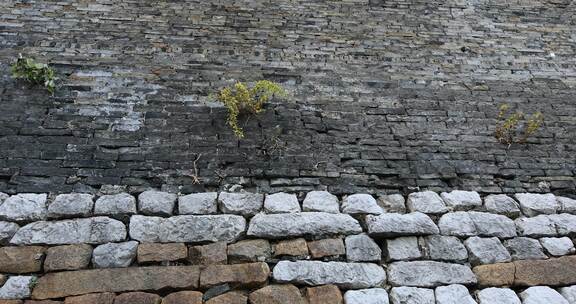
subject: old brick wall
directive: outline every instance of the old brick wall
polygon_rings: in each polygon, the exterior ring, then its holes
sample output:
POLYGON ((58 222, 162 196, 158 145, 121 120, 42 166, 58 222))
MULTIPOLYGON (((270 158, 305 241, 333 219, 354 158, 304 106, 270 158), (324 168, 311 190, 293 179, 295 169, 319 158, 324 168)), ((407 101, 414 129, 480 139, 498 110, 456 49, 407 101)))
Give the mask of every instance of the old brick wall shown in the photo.
POLYGON ((189 192, 215 188, 234 182, 263 191, 327 189, 335 193, 407 191, 414 187, 437 189, 462 188, 483 192, 548 191, 574 193, 576 134, 575 68, 576 6, 567 0, 474 1, 386 0, 312 1, 294 0, 264 1, 160 1, 96 0, 28 1, 6 0, 0 1, 0 191, 10 192, 90 190, 104 184, 125 184, 137 191, 150 186, 189 192), (237 80, 252 81, 264 78, 279 81, 290 91, 290 99, 271 105, 265 114, 246 123, 247 139, 237 141, 225 124, 226 111, 206 98, 210 93, 237 80), (546 119, 544 128, 526 145, 506 147, 492 137, 498 105, 506 102, 525 112, 543 111, 546 119), (50 63, 57 69, 63 84, 54 97, 10 79, 8 67, 20 53, 50 63), (200 155, 196 165, 201 184, 193 185, 194 160, 200 155))

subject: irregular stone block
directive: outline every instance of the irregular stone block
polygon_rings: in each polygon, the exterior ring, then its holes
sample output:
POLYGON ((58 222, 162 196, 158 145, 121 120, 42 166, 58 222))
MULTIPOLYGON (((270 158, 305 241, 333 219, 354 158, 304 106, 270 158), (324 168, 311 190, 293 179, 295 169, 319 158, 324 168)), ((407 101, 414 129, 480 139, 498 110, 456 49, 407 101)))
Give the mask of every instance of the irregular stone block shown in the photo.
MULTIPOLYGON (((379 288, 371 288, 373 289, 351 290, 347 291, 344 296, 346 304, 389 304, 389 298, 388 294, 385 289, 379 288)), ((324 303, 330 303, 328 302, 321 302, 324 303)), ((331 303, 337 303, 336 301, 331 303)))
POLYGON ((305 300, 300 293, 299 289, 293 285, 285 284, 287 285, 270 285, 257 290, 253 292, 249 295, 249 299, 250 303, 255 304, 267 304, 271 303, 286 304, 307 304, 305 300))
POLYGON ((115 293, 93 293, 95 294, 80 295, 82 296, 67 297, 64 302, 64 304, 114 304, 115 293))
POLYGON ((377 201, 379 206, 387 213, 405 213, 406 211, 405 198, 400 194, 394 194, 388 195, 380 196, 377 201))
POLYGON ((297 239, 282 241, 279 242, 273 245, 274 257, 289 256, 304 257, 308 255, 308 249, 307 245, 306 240, 302 238, 297 239))
MULTIPOLYGON (((60 301, 44 300, 38 301, 34 300, 27 300, 23 303, 26 304, 61 304, 64 303, 60 301)), ((1 301, 0 299, 0 304, 4 304, 1 301)))
POLYGON ((308 302, 308 304, 331 304, 329 303, 338 304, 342 304, 343 300, 342 295, 338 287, 334 285, 322 285, 324 286, 310 287, 306 288, 305 291, 308 302))
POLYGON ((259 287, 265 285, 268 279, 270 273, 270 269, 266 263, 250 263, 246 264, 224 265, 209 265, 202 269, 200 280, 200 286, 203 288, 208 288, 223 284, 228 284, 236 288, 248 288, 259 287))
POLYGON ((525 290, 519 294, 523 304, 552 304, 550 303, 559 304, 570 304, 562 295, 555 290, 549 287, 545 286, 534 286, 536 287, 531 287, 525 290))
POLYGON ((0 272, 7 273, 13 273, 20 274, 38 272, 42 271, 42 262, 46 248, 38 246, 27 246, 23 247, 0 247, 0 272))
POLYGON ((390 264, 388 268, 389 282, 392 286, 432 287, 444 285, 457 284, 467 285, 476 284, 477 281, 475 275, 469 267, 463 265, 431 261, 413 261, 409 262, 395 262, 390 264))
POLYGON ((46 204, 47 196, 46 194, 36 194, 26 193, 24 194, 20 194, 14 195, 4 200, 4 201, 0 206, 0 220, 13 221, 13 222, 28 221, 39 221, 47 219, 47 208, 46 204))
POLYGON ((90 262, 92 254, 92 246, 85 244, 76 244, 74 245, 68 245, 52 247, 48 248, 46 252, 46 258, 44 262, 44 271, 49 272, 63 270, 75 270, 85 268, 87 268, 90 262))
POLYGON ((334 238, 332 239, 325 239, 314 241, 308 242, 308 247, 312 258, 320 258, 332 256, 337 256, 345 254, 345 249, 344 242, 339 238, 334 238))
POLYGON ((541 285, 552 286, 564 286, 576 284, 576 256, 565 256, 558 258, 554 258, 547 260, 531 260, 515 261, 514 263, 516 271, 514 285, 519 286, 537 286, 541 285))
POLYGON ((385 245, 386 243, 387 261, 409 260, 420 259, 422 256, 418 242, 418 237, 400 237, 393 239, 387 239, 385 245))
POLYGON ((492 304, 496 303, 501 304, 521 304, 520 300, 514 291, 510 289, 506 288, 487 288, 489 289, 484 289, 478 292, 478 296, 479 304, 492 304))
POLYGON ((561 197, 557 196, 556 198, 560 207, 559 212, 566 213, 576 214, 576 200, 566 197, 561 197))
POLYGON ((108 195, 104 195, 97 199, 94 206, 94 213, 97 215, 108 215, 117 218, 122 217, 126 217, 137 213, 136 200, 133 196, 127 193, 118 193, 120 194, 108 195))
POLYGON ((364 234, 347 236, 345 240, 346 252, 346 257, 349 262, 369 262, 373 261, 376 262, 381 260, 382 256, 382 252, 379 246, 368 236, 364 234))
POLYGON ((218 198, 218 203, 220 210, 224 213, 232 214, 236 214, 249 217, 256 215, 262 209, 264 196, 263 194, 250 193, 246 192, 240 193, 235 193, 221 192, 218 198))
POLYGON ((95 197, 91 194, 72 193, 70 194, 61 194, 57 196, 54 200, 48 207, 48 217, 53 218, 67 218, 82 217, 91 216, 94 204, 93 198, 95 197))
POLYGON ((474 191, 468 191, 454 190, 450 192, 442 192, 441 197, 444 201, 447 206, 452 210, 470 210, 482 206, 482 201, 479 194, 474 191))
POLYGON ((29 298, 31 294, 31 285, 34 281, 36 277, 30 276, 12 276, 8 278, 8 279, 0 289, 0 300, 4 300, 21 299, 29 298))
POLYGON ((576 284, 575 286, 565 287, 559 289, 560 294, 571 304, 572 304, 576 303, 576 284))
POLYGON ((136 303, 141 304, 161 304, 161 297, 155 294, 140 292, 129 292, 131 293, 126 293, 119 295, 115 297, 114 304, 132 304, 136 303))
POLYGON ((243 294, 239 292, 228 292, 228 293, 212 298, 206 301, 205 304, 247 304, 248 302, 248 297, 243 294))
POLYGON ((3 246, 8 244, 10 240, 14 235, 20 227, 18 224, 9 222, 1 221, 0 222, 0 245, 3 246))
POLYGON ((202 294, 201 292, 193 291, 181 291, 179 292, 171 293, 163 298, 162 304, 203 304, 202 294))
POLYGON ((176 194, 164 192, 150 190, 142 193, 138 196, 139 208, 139 212, 145 215, 169 216, 173 214, 174 206, 177 199, 178 198, 176 194))
POLYGON ((317 212, 303 212, 301 213, 279 214, 258 214, 251 219, 247 235, 251 236, 265 238, 286 238, 304 236, 313 236, 317 237, 335 235, 348 235, 361 233, 362 229, 358 221, 346 214, 336 214, 317 212))
POLYGON ((482 287, 491 286, 511 286, 514 284, 515 274, 515 265, 512 263, 497 263, 499 264, 483 265, 477 266, 473 268, 473 272, 474 272, 478 280, 478 284, 482 287))
POLYGON ((169 218, 151 217, 135 215, 130 218, 130 237, 141 242, 155 242, 159 243, 182 242, 188 243, 201 242, 233 242, 240 238, 244 233, 246 228, 246 221, 243 217, 235 215, 188 215, 174 216, 169 218))
POLYGON ((438 225, 442 234, 462 237, 467 236, 492 236, 504 238, 508 238, 516 236, 516 227, 513 221, 505 216, 480 212, 475 212, 456 212, 443 215, 440 219, 438 225))
POLYGON ((448 208, 446 206, 444 202, 438 194, 434 192, 430 191, 425 191, 421 192, 417 192, 409 194, 407 202, 407 207, 410 212, 419 212, 427 214, 440 214, 448 212, 448 208))
POLYGON ((369 236, 378 237, 410 236, 438 234, 439 230, 435 223, 426 215, 419 212, 404 214, 387 213, 376 216, 370 215, 366 216, 366 223, 369 236))
POLYGON ((428 253, 430 259, 440 261, 447 261, 462 262, 468 260, 468 254, 467 250, 460 240, 457 237, 449 236, 431 235, 424 238, 426 245, 428 253))
POLYGON ((281 192, 276 194, 266 195, 264 203, 264 209, 266 213, 293 213, 301 211, 299 203, 296 194, 290 194, 281 192))
POLYGON ((189 248, 189 258, 192 264, 203 265, 224 264, 228 264, 227 253, 227 246, 225 242, 218 242, 216 243, 198 246, 193 246, 189 248))
POLYGON ((572 254, 576 252, 574 245, 570 238, 566 237, 560 238, 541 238, 540 241, 541 244, 548 254, 555 256, 560 256, 572 254))
POLYGON ((229 262, 232 263, 255 262, 263 262, 270 258, 272 254, 272 249, 269 242, 266 240, 259 239, 257 240, 246 240, 240 241, 236 243, 228 245, 227 253, 229 262))
POLYGON ((43 221, 31 223, 19 229, 12 239, 10 244, 21 245, 44 244, 52 245, 71 244, 87 243, 90 244, 102 244, 102 243, 123 241, 126 237, 126 228, 122 222, 105 217, 94 217, 92 218, 78 219, 47 222, 43 221))
POLYGON ((273 277, 275 281, 282 283, 289 283, 313 286, 332 284, 342 288, 353 289, 359 289, 379 286, 385 282, 386 278, 386 274, 382 267, 375 264, 359 263, 326 262, 314 261, 298 261, 294 262, 286 261, 281 261, 273 268, 273 277))
POLYGON ((214 192, 209 192, 205 193, 194 193, 179 197, 178 199, 179 215, 202 215, 215 214, 218 212, 217 205, 217 201, 218 193, 214 192))
POLYGON ((84 270, 50 273, 39 278, 36 286, 33 291, 32 297, 35 299, 42 299, 59 298, 77 295, 106 292, 123 292, 144 290, 155 291, 167 289, 197 289, 200 276, 200 271, 198 266, 159 266, 157 267, 141 267, 119 268, 84 270))
POLYGON ((523 236, 532 237, 554 236, 558 235, 555 224, 548 216, 544 215, 540 215, 535 217, 529 218, 519 218, 515 220, 515 224, 517 228, 518 233, 523 236))
POLYGON ((487 211, 491 213, 501 214, 510 217, 515 218, 519 216, 521 212, 518 203, 512 198, 504 194, 500 194, 496 195, 488 195, 484 200, 484 205, 487 211))
POLYGON ((468 290, 465 286, 454 284, 455 285, 443 286, 437 287, 435 291, 436 304, 477 304, 470 294, 468 290))
POLYGON ((371 195, 367 194, 353 194, 345 197, 342 204, 342 212, 349 214, 380 214, 384 212, 375 199, 371 195))
POLYGON ((556 228, 558 235, 563 236, 568 236, 576 234, 576 215, 568 214, 556 214, 552 215, 547 215, 554 224, 556 228))
POLYGON ((541 245, 539 241, 534 239, 523 237, 519 237, 511 239, 504 241, 504 245, 511 255, 513 260, 538 259, 546 259, 547 257, 544 253, 541 245))
POLYGON ((507 262, 511 261, 511 257, 509 253, 506 249, 502 244, 499 239, 495 237, 491 238, 486 238, 472 237, 467 239, 464 243, 470 255, 470 261, 473 265, 484 264, 492 264, 502 262, 507 262))
POLYGON ((435 304, 435 299, 434 290, 430 289, 411 287, 392 287, 390 294, 391 304, 435 304))
POLYGON ((541 214, 554 214, 560 209, 560 205, 553 194, 545 194, 523 193, 515 193, 515 198, 519 201, 520 207, 524 215, 531 217, 541 214))
POLYGON ((9 199, 9 195, 3 192, 0 192, 0 204, 2 204, 8 197, 9 199))
POLYGON ((95 268, 108 268, 127 267, 131 265, 137 255, 138 242, 134 241, 127 241, 129 242, 117 243, 109 243, 98 246, 93 250, 92 263, 95 268))
POLYGON ((340 207, 338 198, 328 192, 324 191, 312 191, 308 192, 303 202, 303 210, 309 212, 317 212, 336 213, 340 213, 340 207))
POLYGON ((138 263, 159 262, 170 262, 182 260, 186 259, 188 256, 188 250, 185 244, 181 243, 168 243, 164 244, 156 243, 142 243, 138 245, 137 253, 137 257, 138 263))

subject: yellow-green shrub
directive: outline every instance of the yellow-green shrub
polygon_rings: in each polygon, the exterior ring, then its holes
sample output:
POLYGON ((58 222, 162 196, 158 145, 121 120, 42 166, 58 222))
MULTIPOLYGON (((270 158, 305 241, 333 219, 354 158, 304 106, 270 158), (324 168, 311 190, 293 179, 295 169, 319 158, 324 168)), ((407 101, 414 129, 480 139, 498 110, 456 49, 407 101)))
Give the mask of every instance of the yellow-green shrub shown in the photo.
POLYGON ((509 146, 515 143, 526 143, 527 139, 532 135, 540 128, 544 121, 543 113, 537 112, 533 114, 526 120, 524 112, 516 112, 512 114, 507 114, 510 108, 508 104, 502 104, 499 109, 498 122, 496 126, 495 135, 496 139, 501 143, 506 144, 509 146))
POLYGON ((20 55, 17 61, 13 64, 11 68, 12 76, 17 79, 23 79, 28 82, 35 85, 43 85, 52 95, 54 92, 56 87, 55 82, 55 71, 50 67, 46 64, 36 62, 34 59, 29 58, 25 58, 20 55))

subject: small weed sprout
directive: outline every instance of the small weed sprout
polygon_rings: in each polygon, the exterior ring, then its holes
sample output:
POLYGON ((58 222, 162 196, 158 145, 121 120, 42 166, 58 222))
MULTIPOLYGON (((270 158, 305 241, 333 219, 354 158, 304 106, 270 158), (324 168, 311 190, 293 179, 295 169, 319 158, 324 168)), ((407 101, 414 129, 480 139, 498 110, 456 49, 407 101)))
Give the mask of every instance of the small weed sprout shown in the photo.
POLYGON ((28 82, 35 85, 43 85, 52 95, 54 92, 56 87, 55 80, 55 71, 50 67, 46 64, 36 62, 34 59, 29 58, 25 58, 20 54, 16 62, 11 66, 12 77, 18 79, 23 79, 28 82))
POLYGON ((237 82, 233 87, 225 87, 218 92, 215 97, 218 101, 224 104, 228 110, 228 114, 227 123, 232 129, 237 138, 243 138, 244 134, 243 130, 238 124, 238 118, 240 114, 244 113, 256 115, 264 111, 263 106, 274 96, 283 97, 287 95, 285 91, 280 84, 266 80, 259 80, 254 86, 250 88, 242 82, 237 82))
POLYGON ((543 113, 537 112, 533 114, 527 119, 523 112, 516 112, 512 114, 507 113, 511 107, 507 104, 502 104, 499 109, 498 120, 495 132, 495 136, 498 141, 503 144, 507 144, 508 148, 515 143, 521 144, 526 143, 528 138, 534 134, 542 125, 544 121, 543 113))

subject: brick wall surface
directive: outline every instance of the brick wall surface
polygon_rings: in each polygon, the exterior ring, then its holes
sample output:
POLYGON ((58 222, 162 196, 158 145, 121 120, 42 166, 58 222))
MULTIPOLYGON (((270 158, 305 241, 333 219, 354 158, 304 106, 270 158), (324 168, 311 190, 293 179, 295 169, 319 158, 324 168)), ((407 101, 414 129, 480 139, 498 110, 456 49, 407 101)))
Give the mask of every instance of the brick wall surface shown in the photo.
POLYGON ((263 191, 327 189, 338 194, 361 192, 403 192, 417 187, 433 189, 466 188, 483 192, 539 192, 574 193, 576 166, 575 35, 576 7, 570 0, 492 1, 349 0, 345 1, 175 1, 90 0, 34 1, 2 0, 0 6, 0 190, 8 193, 89 190, 107 184, 129 185, 136 192, 148 187, 191 192, 220 188, 226 184, 242 184, 245 188, 263 191), (291 92, 287 101, 274 101, 263 115, 246 121, 246 138, 238 142, 225 124, 226 110, 208 100, 208 95, 224 85, 267 78, 280 82, 291 92), (545 126, 525 145, 500 145, 493 136, 498 107, 502 102, 529 113, 541 110, 545 116, 545 126), (8 67, 20 53, 54 65, 62 81, 54 97, 10 78, 8 67), (201 184, 193 184, 193 175, 199 175, 201 184))

